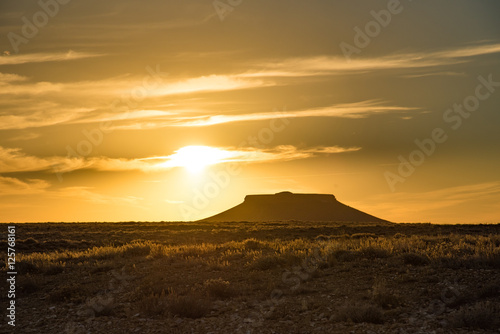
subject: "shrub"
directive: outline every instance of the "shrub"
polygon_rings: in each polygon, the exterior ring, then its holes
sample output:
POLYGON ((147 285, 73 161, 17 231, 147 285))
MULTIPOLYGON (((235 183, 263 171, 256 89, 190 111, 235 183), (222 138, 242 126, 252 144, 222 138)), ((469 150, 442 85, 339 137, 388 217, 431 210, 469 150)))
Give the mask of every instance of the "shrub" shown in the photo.
POLYGON ((321 235, 316 236, 314 239, 316 242, 325 242, 330 240, 331 238, 330 236, 326 236, 321 234, 321 235))
POLYGON ((361 251, 362 256, 369 259, 384 258, 390 257, 390 253, 386 249, 374 247, 373 246, 364 247, 361 251))
POLYGON ((153 316, 158 315, 165 315, 168 310, 168 304, 167 293, 171 293, 168 291, 162 290, 162 292, 158 294, 152 293, 142 298, 138 303, 139 309, 147 315, 153 316))
POLYGON ((245 250, 259 250, 263 248, 265 246, 261 242, 254 239, 249 239, 245 241, 243 246, 245 250))
POLYGON ((350 237, 354 239, 369 238, 376 238, 376 235, 373 233, 355 233, 350 236, 350 237))
POLYGON ((234 291, 231 287, 229 282, 225 281, 220 278, 216 279, 212 279, 205 281, 204 286, 206 292, 209 297, 216 299, 226 299, 231 297, 234 295, 234 291))
POLYGON ((349 250, 336 250, 332 252, 333 257, 339 261, 340 262, 350 262, 356 260, 357 256, 358 255, 354 252, 349 250))

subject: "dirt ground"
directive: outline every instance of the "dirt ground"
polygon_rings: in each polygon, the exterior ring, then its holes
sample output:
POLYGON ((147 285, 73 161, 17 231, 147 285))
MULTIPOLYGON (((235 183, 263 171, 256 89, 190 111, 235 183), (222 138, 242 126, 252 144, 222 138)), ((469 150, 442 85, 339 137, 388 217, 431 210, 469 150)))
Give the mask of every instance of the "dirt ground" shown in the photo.
MULTIPOLYGON (((500 333, 500 225, 364 224, 282 222, 266 223, 166 223, 154 223, 16 224, 16 327, 9 326, 4 315, 0 328, 2 333, 325 333, 500 333)), ((3 310, 9 305, 8 284, 3 283, 0 300, 3 310)), ((2 276, 9 277, 5 257, 2 264, 2 276)), ((7 241, 1 240, 0 247, 7 250, 7 241)), ((7 223, 0 227, 7 232, 7 223)))

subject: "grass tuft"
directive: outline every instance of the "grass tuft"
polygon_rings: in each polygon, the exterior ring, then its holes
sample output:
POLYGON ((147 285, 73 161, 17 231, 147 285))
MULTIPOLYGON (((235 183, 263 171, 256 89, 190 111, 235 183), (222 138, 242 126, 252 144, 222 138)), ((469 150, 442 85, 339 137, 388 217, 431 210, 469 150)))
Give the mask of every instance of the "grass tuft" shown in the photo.
POLYGON ((233 296, 235 292, 230 285, 229 281, 225 281, 220 278, 216 279, 210 279, 204 282, 204 287, 206 292, 209 297, 216 299, 227 299, 233 296))

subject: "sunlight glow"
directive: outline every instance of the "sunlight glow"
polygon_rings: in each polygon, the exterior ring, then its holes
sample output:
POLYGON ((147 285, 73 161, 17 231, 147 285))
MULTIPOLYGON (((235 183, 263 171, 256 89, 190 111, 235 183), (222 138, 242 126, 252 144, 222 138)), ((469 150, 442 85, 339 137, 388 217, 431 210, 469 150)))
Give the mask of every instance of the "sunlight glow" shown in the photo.
POLYGON ((176 153, 171 156, 171 162, 177 166, 182 166, 191 173, 197 174, 203 171, 207 166, 219 163, 232 156, 230 152, 222 150, 217 148, 205 146, 186 146, 176 151, 176 153))

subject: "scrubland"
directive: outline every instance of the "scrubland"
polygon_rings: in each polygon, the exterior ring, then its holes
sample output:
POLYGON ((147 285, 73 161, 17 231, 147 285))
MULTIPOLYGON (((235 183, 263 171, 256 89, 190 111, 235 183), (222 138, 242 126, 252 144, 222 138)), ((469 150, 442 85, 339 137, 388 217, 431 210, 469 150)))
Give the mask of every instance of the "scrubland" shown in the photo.
MULTIPOLYGON (((347 223, 271 222, 267 223, 233 222, 221 223, 132 222, 128 223, 57 223, 17 224, 16 256, 18 313, 16 330, 21 333, 274 333, 404 333, 498 333, 500 325, 500 225, 367 224, 347 223)), ((4 277, 7 271, 4 257, 0 262, 4 277)), ((0 301, 8 302, 3 290, 0 301)), ((7 249, 6 241, 1 241, 0 248, 7 249)))

